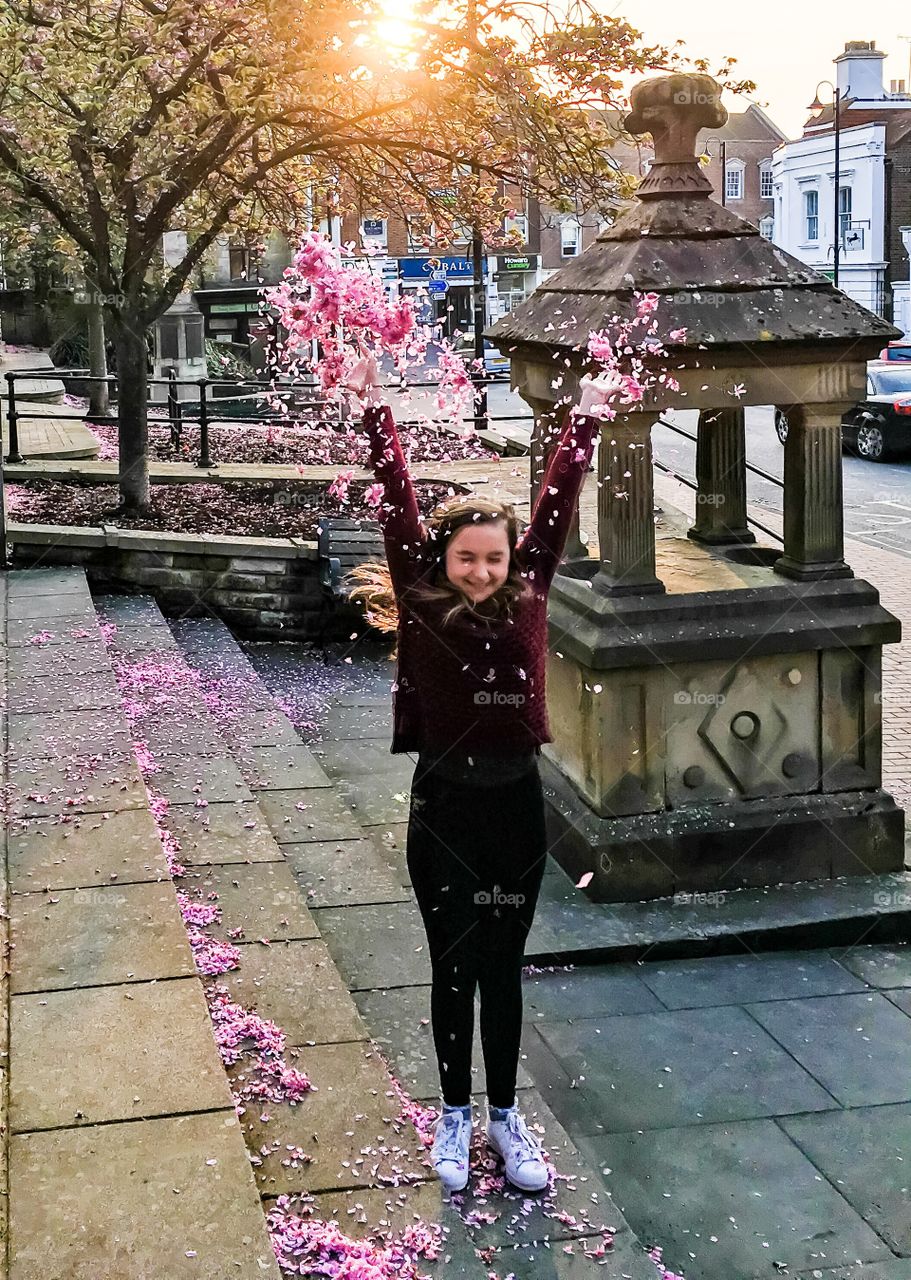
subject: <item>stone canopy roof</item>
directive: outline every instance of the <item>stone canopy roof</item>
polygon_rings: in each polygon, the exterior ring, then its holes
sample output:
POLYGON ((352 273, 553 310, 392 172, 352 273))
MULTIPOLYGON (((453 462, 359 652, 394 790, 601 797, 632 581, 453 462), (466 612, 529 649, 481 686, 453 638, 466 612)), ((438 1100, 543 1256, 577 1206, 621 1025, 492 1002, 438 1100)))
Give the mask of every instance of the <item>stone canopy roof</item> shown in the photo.
POLYGON ((500 347, 546 345, 550 350, 585 351, 590 331, 605 328, 615 315, 624 320, 636 314, 635 291, 659 294, 660 333, 685 327, 686 338, 675 344, 666 342, 669 351, 802 344, 857 344, 857 354, 870 356, 900 331, 835 288, 828 279, 761 236, 757 228, 710 199, 711 186, 694 157, 698 130, 723 124, 727 114, 720 101, 720 87, 708 76, 674 75, 643 82, 633 93, 633 111, 625 122, 630 133, 652 132, 657 158, 637 191, 637 201, 581 255, 541 284, 525 303, 493 325, 488 334, 500 347))

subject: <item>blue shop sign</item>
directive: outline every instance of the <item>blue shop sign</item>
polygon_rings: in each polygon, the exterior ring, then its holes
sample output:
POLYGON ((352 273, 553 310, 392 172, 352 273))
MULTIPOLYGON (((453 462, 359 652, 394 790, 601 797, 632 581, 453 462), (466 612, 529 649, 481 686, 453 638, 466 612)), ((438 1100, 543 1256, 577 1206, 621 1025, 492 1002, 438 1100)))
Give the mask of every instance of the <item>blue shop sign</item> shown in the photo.
MULTIPOLYGON (((437 257, 429 256, 416 258, 402 258, 398 260, 400 278, 404 280, 442 280, 450 284, 458 282, 470 283, 474 275, 474 263, 470 257, 445 256, 437 257)), ((485 257, 482 261, 483 269, 486 273, 487 262, 485 257)))

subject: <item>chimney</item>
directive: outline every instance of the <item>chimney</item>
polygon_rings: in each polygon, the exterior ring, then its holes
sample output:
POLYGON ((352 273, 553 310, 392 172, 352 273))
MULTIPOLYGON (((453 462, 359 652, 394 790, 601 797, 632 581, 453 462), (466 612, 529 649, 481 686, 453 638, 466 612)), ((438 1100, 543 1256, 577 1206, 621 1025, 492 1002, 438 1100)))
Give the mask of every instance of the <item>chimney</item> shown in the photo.
POLYGON ((839 92, 853 98, 881 100, 886 97, 883 80, 883 65, 886 55, 875 48, 875 41, 848 41, 845 45, 844 52, 834 59, 837 69, 837 83, 839 92))

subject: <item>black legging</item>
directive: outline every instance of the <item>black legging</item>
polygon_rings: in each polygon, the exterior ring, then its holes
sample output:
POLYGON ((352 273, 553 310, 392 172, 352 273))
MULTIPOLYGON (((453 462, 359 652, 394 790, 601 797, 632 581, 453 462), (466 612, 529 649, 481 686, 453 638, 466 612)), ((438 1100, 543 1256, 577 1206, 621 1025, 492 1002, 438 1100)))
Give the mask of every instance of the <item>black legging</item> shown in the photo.
POLYGON ((508 1108, 514 1101, 522 1025, 522 972, 525 940, 531 927, 546 860, 544 805, 540 779, 536 763, 527 776, 492 787, 460 784, 417 770, 412 789, 407 844, 407 865, 426 931, 432 968, 431 1019, 444 1102, 460 1106, 470 1102, 475 990, 480 989, 480 1026, 489 1105, 508 1108))

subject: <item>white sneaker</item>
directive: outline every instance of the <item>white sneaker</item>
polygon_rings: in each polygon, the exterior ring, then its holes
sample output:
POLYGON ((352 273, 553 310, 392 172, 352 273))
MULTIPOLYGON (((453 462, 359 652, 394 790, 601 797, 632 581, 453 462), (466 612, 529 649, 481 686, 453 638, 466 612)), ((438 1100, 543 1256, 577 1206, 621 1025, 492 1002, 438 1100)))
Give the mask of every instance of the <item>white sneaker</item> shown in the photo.
POLYGON ((518 1189, 528 1192, 542 1191, 548 1185, 549 1173, 540 1142, 529 1130, 517 1107, 513 1107, 504 1121, 487 1120, 487 1139, 489 1146, 499 1154, 504 1161, 506 1178, 518 1189))
POLYGON ((442 1112, 435 1125, 435 1134, 431 1152, 432 1165, 446 1190, 452 1192, 464 1190, 469 1179, 469 1157, 473 1122, 460 1111, 442 1112))

